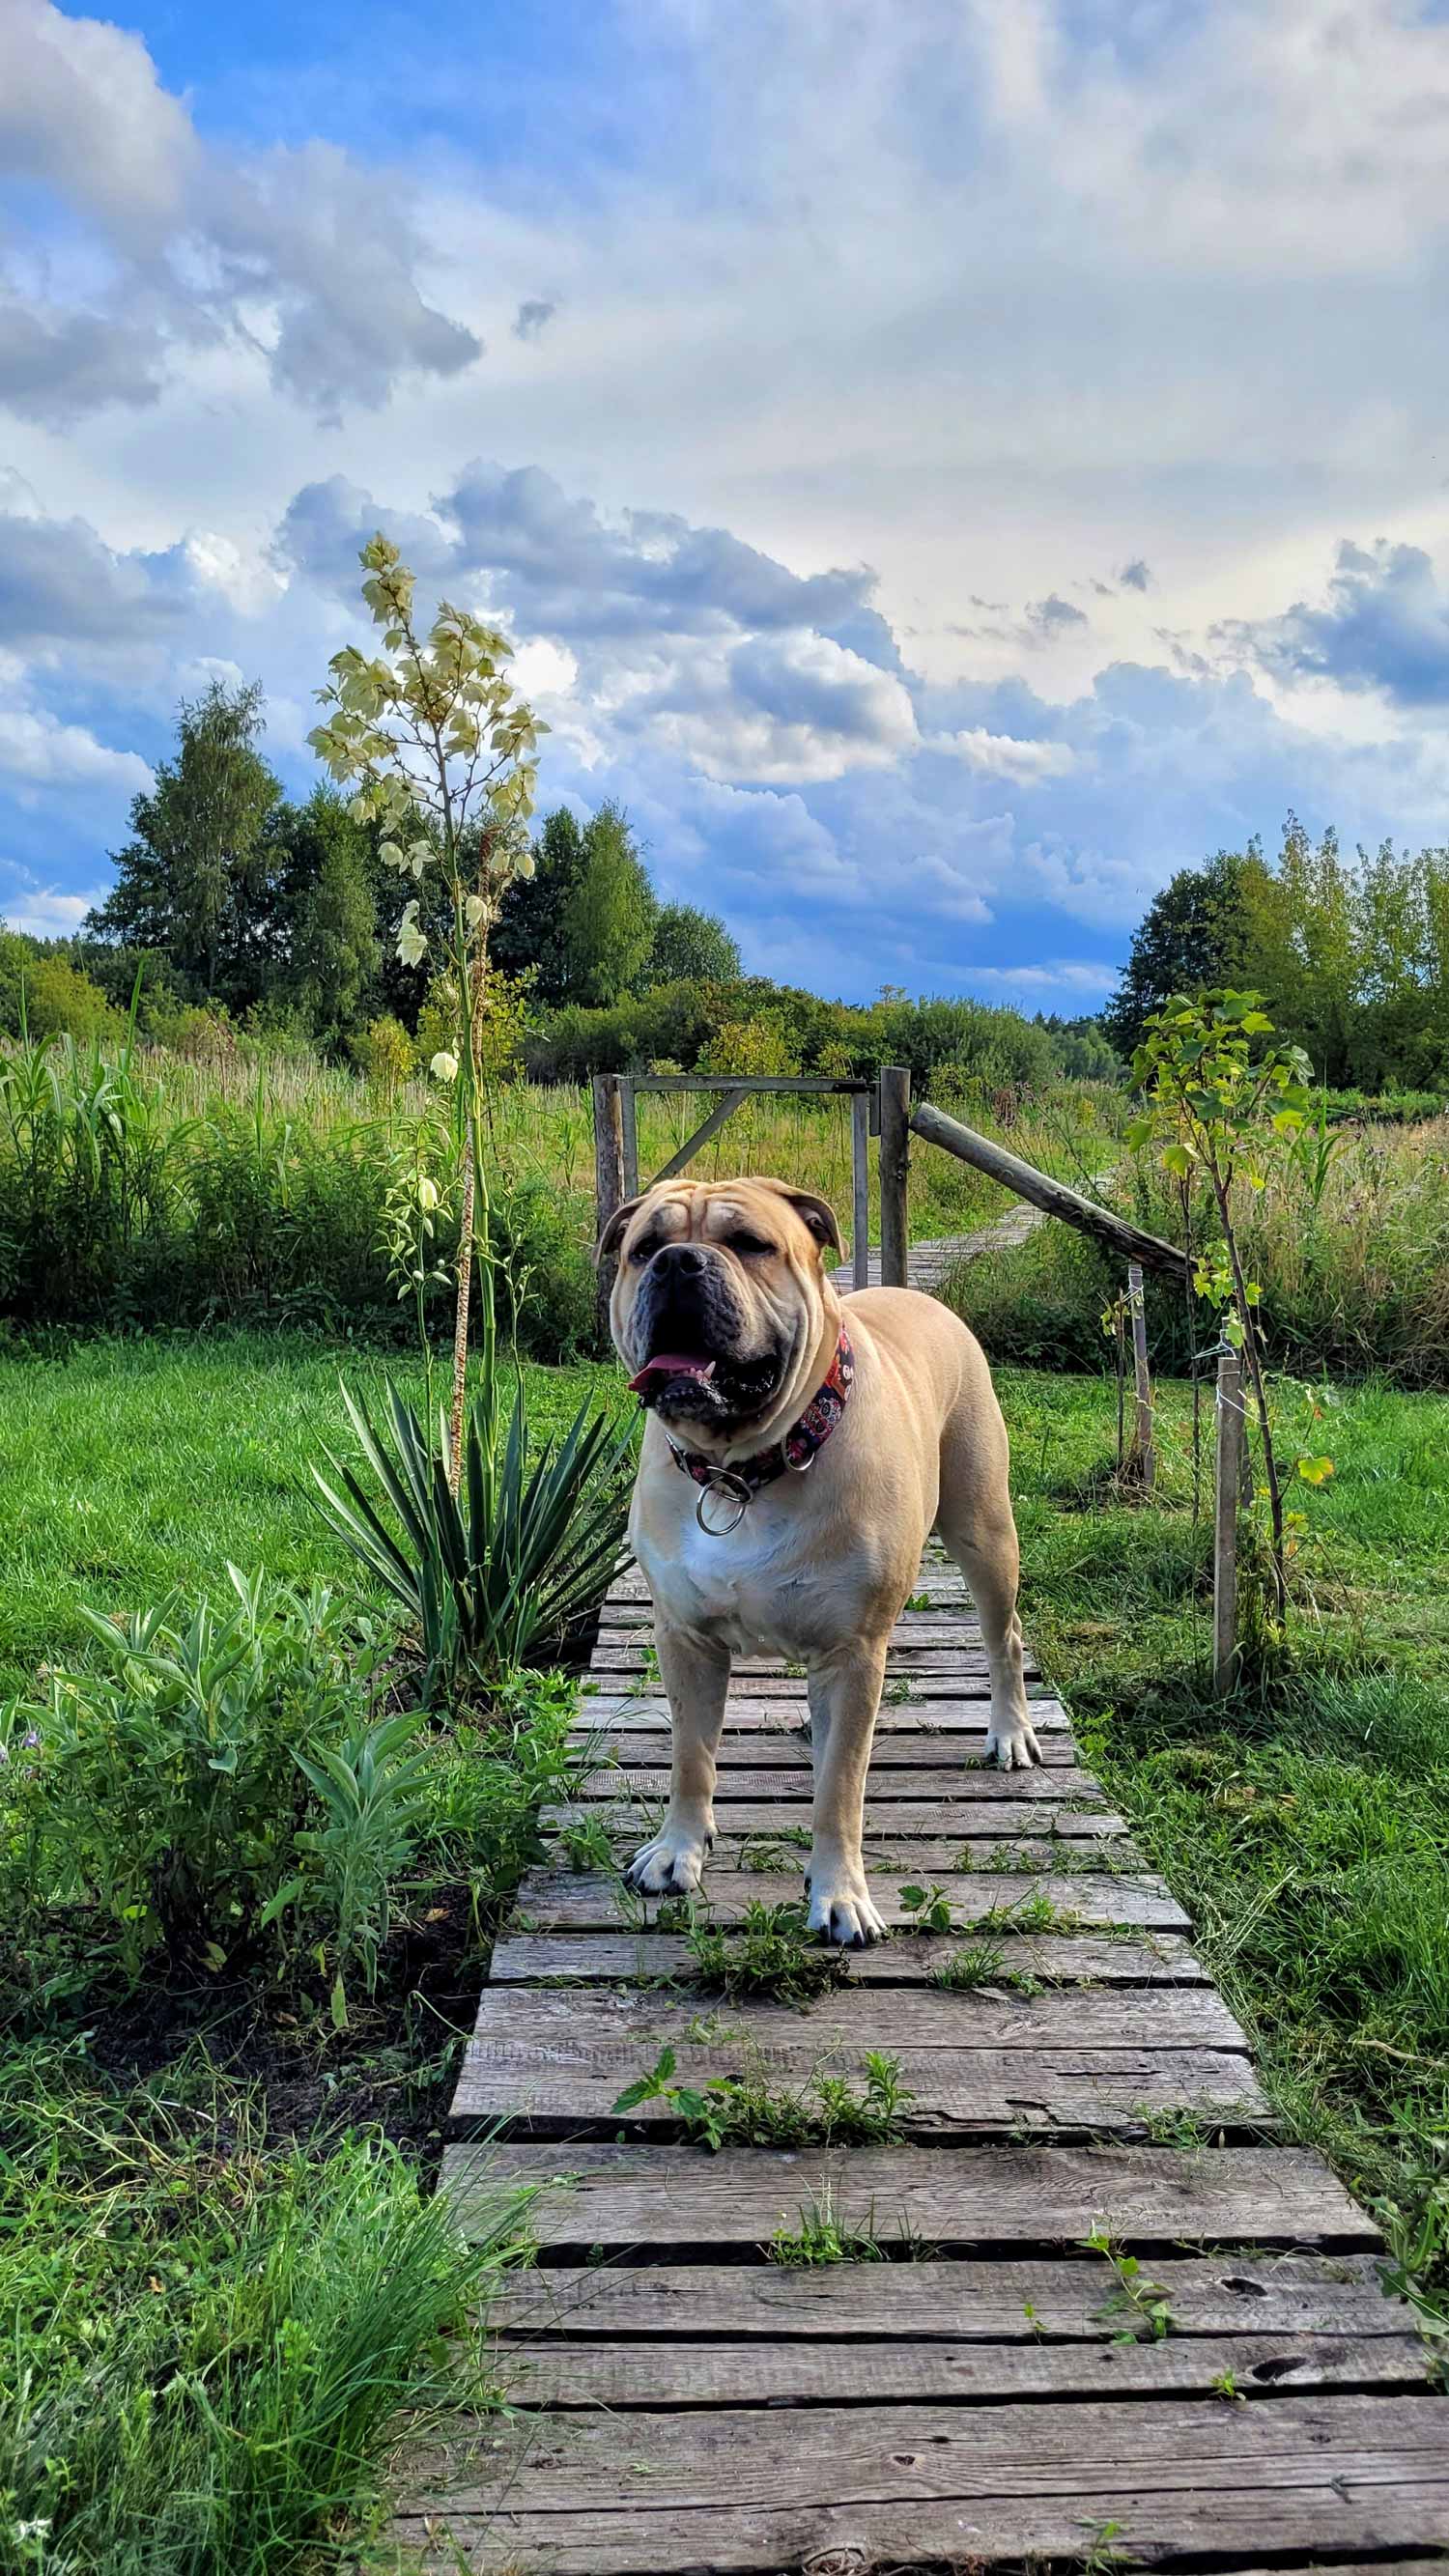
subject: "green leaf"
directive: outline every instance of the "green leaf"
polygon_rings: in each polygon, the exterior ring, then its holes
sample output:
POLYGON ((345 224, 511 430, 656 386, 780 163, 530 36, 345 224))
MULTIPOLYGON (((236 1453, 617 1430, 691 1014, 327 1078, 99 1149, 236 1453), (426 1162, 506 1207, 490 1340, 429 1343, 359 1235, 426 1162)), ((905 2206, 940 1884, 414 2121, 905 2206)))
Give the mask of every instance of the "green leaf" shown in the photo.
POLYGON ((1333 1460, 1325 1456, 1314 1458, 1300 1457, 1297 1463, 1297 1474, 1312 1486, 1321 1486, 1335 1473, 1333 1460))

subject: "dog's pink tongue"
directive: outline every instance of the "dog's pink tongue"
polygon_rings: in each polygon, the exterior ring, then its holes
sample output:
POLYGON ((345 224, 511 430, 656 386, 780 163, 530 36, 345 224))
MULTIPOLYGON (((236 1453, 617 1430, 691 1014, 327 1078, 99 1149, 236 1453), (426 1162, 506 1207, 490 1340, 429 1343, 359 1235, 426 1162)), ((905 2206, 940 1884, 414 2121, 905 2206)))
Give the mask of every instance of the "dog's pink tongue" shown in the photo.
POLYGON ((694 1357, 661 1353, 652 1356, 629 1382, 629 1390, 646 1396, 664 1382, 673 1378, 688 1377, 705 1383, 714 1374, 715 1362, 694 1357))

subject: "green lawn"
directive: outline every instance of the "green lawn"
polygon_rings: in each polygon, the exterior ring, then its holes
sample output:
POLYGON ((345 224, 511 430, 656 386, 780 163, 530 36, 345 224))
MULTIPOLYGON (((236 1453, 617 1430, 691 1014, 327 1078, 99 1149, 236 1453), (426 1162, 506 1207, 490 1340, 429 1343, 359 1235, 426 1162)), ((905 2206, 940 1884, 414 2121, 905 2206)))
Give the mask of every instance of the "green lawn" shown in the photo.
MULTIPOLYGON (((999 1380, 1013 1435, 1028 1625, 1046 1672, 1071 1704, 1086 1746, 1147 1851, 1197 1918, 1203 1954, 1251 2033, 1279 2102, 1371 2196, 1389 2192, 1402 2210, 1427 2211, 1430 2263, 1449 2241, 1449 1693, 1449 1400, 1356 1389, 1315 1429, 1311 1445, 1334 1455, 1333 1481, 1309 1495, 1292 1660, 1274 1685, 1215 1710, 1202 1689, 1209 1620, 1207 1520, 1191 1518, 1187 1389, 1160 1389, 1163 1489, 1151 1506, 1125 1507, 1102 1488, 1113 1436, 1114 1392, 1104 1380, 1004 1369, 999 1380)), ((0 1689, 24 1685, 39 1662, 80 1645, 79 1603, 117 1609, 220 1578, 225 1563, 353 1580, 353 1571, 308 1501, 306 1458, 322 1438, 339 1437, 338 1371, 364 1391, 384 1374, 381 1356, 273 1336, 78 1346, 67 1359, 12 1359, 0 1366, 0 1519, 10 1544, 0 1604, 0 1689)), ((606 1368, 528 1372, 540 1420, 556 1424, 591 1386, 618 1386, 606 1368)))
MULTIPOLYGON (((365 1398, 379 1391, 390 1369, 409 1396, 422 1401, 422 1368, 365 1344, 339 1351, 304 1336, 269 1334, 79 1343, 65 1357, 0 1359, 0 1527, 5 1533, 4 1575, 0 1580, 0 1695, 26 1685, 40 1662, 74 1652, 86 1633, 76 1613, 82 1601, 107 1612, 140 1607, 173 1589, 224 1581, 226 1561, 293 1579, 319 1574, 355 1586, 361 1572, 314 1509, 308 1463, 326 1442, 345 1450, 350 1437, 340 1398, 341 1379, 365 1398)), ((591 1386, 619 1387, 613 1368, 528 1369, 534 1420, 544 1432, 561 1426, 591 1386)))

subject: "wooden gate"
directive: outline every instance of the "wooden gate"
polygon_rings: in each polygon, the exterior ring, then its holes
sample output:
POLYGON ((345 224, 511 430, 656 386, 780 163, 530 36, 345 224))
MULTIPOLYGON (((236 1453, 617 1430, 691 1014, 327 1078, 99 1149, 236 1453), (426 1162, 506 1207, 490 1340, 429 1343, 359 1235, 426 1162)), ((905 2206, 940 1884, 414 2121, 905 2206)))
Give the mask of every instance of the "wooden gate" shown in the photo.
MULTIPOLYGON (((619 1205, 641 1192, 636 1112, 639 1093, 718 1093, 710 1113, 660 1169, 643 1180, 646 1189, 684 1170, 751 1094, 849 1098, 852 1124, 852 1286, 868 1285, 870 1220, 869 1138, 879 1137, 882 1284, 905 1286, 907 1249, 905 1190, 910 1094, 909 1072, 888 1067, 876 1078, 601 1074, 593 1076, 597 1216, 600 1235, 619 1205)), ((600 1309, 606 1316, 613 1264, 600 1267, 600 1309)))

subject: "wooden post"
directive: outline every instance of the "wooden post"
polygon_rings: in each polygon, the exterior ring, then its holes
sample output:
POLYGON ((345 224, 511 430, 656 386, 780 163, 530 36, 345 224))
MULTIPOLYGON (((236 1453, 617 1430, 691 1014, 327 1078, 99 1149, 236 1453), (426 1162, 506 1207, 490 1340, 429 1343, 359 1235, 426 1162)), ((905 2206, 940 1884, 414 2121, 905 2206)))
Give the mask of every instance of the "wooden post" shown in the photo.
POLYGON ((620 1107, 623 1197, 633 1197, 639 1195, 639 1174, 635 1080, 630 1076, 615 1077, 620 1107))
MULTIPOLYGON (((596 1183, 597 1240, 627 1195, 623 1185, 624 1144, 618 1076, 600 1073, 592 1078, 596 1183)), ((617 1264, 610 1258, 598 1264, 596 1296, 601 1337, 607 1347, 609 1336, 609 1304, 617 1264)))
POLYGON ((880 1271, 882 1286, 907 1286, 908 1235, 907 1186, 910 1115, 910 1074, 904 1067, 882 1067, 880 1074, 880 1123, 879 1168, 881 1216, 880 1235, 880 1271))
POLYGON ((1215 1696, 1226 1696, 1234 1687, 1237 1674, 1237 1541, 1244 1423, 1240 1358, 1236 1353, 1226 1352, 1219 1356, 1216 1411, 1216 1474, 1213 1593, 1214 1630, 1213 1653, 1213 1685, 1215 1696))
POLYGON ((1142 1265, 1134 1262, 1128 1268, 1129 1306, 1132 1336, 1136 1400, 1135 1473, 1143 1491, 1151 1491, 1155 1480, 1155 1456, 1153 1440, 1153 1417, 1147 1346, 1142 1265))
POLYGON ((869 1285, 870 1190, 869 1185, 869 1094, 859 1091, 852 1097, 852 1253, 853 1287, 858 1290, 869 1285))

